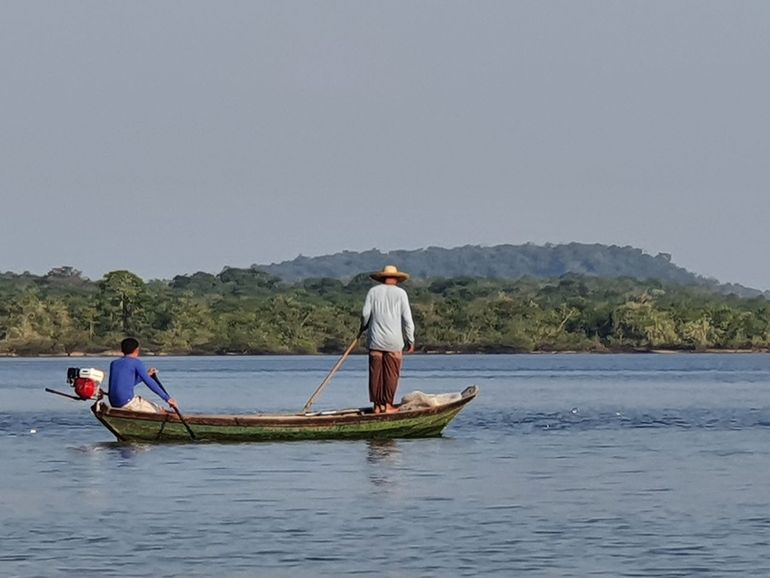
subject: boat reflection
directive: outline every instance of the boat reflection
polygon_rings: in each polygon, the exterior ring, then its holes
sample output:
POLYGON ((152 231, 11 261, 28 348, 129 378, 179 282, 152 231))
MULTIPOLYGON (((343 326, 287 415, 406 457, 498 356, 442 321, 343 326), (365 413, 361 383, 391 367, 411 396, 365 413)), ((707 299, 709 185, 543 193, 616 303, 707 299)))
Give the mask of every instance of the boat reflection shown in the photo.
POLYGON ((99 442, 90 446, 93 451, 99 453, 105 452, 112 457, 118 457, 124 462, 130 462, 138 455, 152 450, 153 446, 149 444, 129 443, 114 441, 109 441, 105 442, 99 442))
POLYGON ((372 484, 380 488, 385 487, 391 488, 395 480, 394 473, 400 469, 402 463, 401 456, 401 450, 399 446, 399 441, 395 439, 384 439, 380 440, 371 440, 367 441, 367 462, 370 467, 369 472, 369 478, 372 484))

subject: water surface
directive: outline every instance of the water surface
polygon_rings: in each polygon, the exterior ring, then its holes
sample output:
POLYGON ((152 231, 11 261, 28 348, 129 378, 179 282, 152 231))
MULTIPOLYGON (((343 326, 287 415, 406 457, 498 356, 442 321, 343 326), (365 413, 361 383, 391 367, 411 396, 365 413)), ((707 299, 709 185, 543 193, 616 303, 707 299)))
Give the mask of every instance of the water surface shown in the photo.
MULTIPOLYGON (((43 393, 46 386, 62 388, 67 366, 75 363, 107 369, 108 360, 0 359, 0 576, 209 576, 217 572, 223 576, 513 576, 616 576, 769 575, 770 507, 770 355, 523 355, 519 356, 409 356, 399 393, 460 391, 469 384, 479 384, 482 394, 451 423, 443 438, 381 442, 349 441, 230 444, 121 445, 89 414, 87 405, 43 393)), ((210 357, 154 359, 166 386, 188 413, 298 411, 335 361, 333 357, 210 357)), ((318 409, 366 404, 366 359, 351 358, 317 403, 318 409)))

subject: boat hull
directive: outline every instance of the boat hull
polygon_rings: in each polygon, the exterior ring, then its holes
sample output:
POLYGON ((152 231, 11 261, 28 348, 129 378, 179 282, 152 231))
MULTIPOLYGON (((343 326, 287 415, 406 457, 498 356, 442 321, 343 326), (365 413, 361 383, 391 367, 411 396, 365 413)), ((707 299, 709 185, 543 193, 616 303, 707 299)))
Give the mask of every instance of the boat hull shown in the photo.
MULTIPOLYGON (((419 438, 439 436, 447 425, 478 393, 478 387, 472 386, 463 391, 461 398, 445 405, 390 414, 374 414, 368 409, 356 409, 293 415, 186 415, 185 420, 195 435, 195 441, 232 442, 294 440, 419 438)), ((175 414, 135 412, 112 408, 98 402, 91 409, 98 420, 114 434, 119 441, 138 442, 169 442, 192 441, 190 434, 184 425, 175 414)))

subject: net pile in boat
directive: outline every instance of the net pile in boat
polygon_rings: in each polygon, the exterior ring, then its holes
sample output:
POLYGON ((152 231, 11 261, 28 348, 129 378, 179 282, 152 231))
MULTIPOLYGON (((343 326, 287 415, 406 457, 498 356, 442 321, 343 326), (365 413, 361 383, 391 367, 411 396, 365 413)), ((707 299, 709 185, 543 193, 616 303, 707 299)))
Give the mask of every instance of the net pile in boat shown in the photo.
POLYGON ((455 393, 429 394, 419 391, 415 391, 402 396, 400 410, 407 411, 445 405, 461 398, 461 393, 455 393))

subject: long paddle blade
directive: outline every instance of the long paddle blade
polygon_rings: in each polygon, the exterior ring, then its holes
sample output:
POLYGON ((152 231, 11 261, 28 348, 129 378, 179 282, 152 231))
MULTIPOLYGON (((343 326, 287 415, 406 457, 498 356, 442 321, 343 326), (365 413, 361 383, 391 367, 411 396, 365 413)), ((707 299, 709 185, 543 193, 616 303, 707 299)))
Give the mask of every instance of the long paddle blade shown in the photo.
MULTIPOLYGON (((187 430, 192 440, 196 440, 196 436, 181 413, 177 407, 173 406, 172 407, 178 417, 187 430)), ((166 395, 169 395, 167 391, 160 381, 156 374, 152 374, 152 378, 166 395)))

